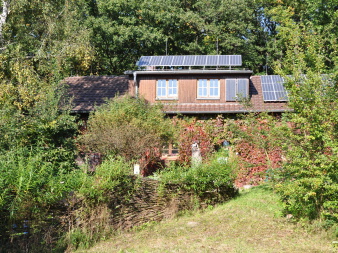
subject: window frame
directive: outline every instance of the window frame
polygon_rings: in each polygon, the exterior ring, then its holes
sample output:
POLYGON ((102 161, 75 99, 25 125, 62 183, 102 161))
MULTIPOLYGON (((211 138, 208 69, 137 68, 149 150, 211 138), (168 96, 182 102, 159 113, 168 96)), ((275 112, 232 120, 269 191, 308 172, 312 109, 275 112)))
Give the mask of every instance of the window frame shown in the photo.
POLYGON ((177 100, 178 98, 178 90, 179 84, 178 79, 158 79, 156 82, 156 100, 177 100), (164 95, 162 94, 163 90, 165 94, 164 95), (161 87, 158 86, 161 84, 161 87), (176 91, 176 92, 173 91, 177 90, 176 91))
POLYGON ((211 79, 207 79, 203 78, 204 79, 197 79, 197 99, 220 99, 220 79, 214 79, 216 78, 211 79), (212 92, 213 90, 218 92, 216 93, 218 94, 214 95, 211 94, 215 92, 212 92), (217 87, 213 85, 216 80, 217 82, 217 87), (203 90, 203 94, 200 94, 200 90, 202 89, 203 90), (203 87, 199 87, 202 85, 203 85, 203 87))

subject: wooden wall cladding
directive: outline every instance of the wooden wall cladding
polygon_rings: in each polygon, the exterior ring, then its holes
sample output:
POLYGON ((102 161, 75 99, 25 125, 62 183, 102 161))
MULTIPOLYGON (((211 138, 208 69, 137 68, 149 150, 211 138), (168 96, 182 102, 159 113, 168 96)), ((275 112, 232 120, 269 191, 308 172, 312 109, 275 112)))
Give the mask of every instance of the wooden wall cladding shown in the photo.
MULTIPOLYGON (((178 103, 194 103, 198 104, 209 103, 226 103, 226 91, 225 87, 226 79, 228 78, 232 79, 237 78, 247 78, 249 81, 249 76, 237 75, 214 75, 177 75, 170 75, 168 72, 168 75, 163 75, 143 76, 139 77, 138 81, 139 91, 139 95, 144 98, 148 101, 152 103, 159 101, 165 102, 168 101, 164 99, 158 100, 156 98, 156 86, 157 80, 162 79, 174 79, 178 80, 178 99, 174 101, 178 103), (198 79, 219 79, 220 85, 220 99, 197 99, 197 87, 198 79)), ((167 100, 170 101, 172 102, 172 100, 167 100)))

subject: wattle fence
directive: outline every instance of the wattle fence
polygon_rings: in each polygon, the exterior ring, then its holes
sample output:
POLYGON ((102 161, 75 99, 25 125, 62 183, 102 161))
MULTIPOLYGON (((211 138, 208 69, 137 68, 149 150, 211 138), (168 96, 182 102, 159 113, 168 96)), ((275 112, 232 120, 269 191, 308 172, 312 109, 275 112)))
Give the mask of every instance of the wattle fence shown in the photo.
POLYGON ((93 206, 89 209, 84 207, 83 199, 75 197, 75 194, 70 194, 68 198, 50 208, 44 219, 35 219, 34 215, 24 220, 11 224, 6 223, 6 219, 1 219, 0 223, 1 227, 0 236, 0 252, 50 252, 58 247, 61 249, 66 245, 58 246, 58 240, 68 232, 75 229, 82 230, 91 231, 93 239, 95 235, 103 230, 111 231, 124 230, 150 222, 156 222, 174 217, 179 211, 202 208, 224 202, 232 198, 238 193, 236 188, 228 187, 230 188, 216 189, 211 192, 206 192, 200 196, 191 191, 184 190, 181 185, 175 184, 171 184, 163 185, 158 181, 147 178, 141 178, 133 177, 133 194, 128 197, 121 195, 117 195, 113 192, 109 193, 108 200, 106 203, 101 203, 97 206, 93 206))

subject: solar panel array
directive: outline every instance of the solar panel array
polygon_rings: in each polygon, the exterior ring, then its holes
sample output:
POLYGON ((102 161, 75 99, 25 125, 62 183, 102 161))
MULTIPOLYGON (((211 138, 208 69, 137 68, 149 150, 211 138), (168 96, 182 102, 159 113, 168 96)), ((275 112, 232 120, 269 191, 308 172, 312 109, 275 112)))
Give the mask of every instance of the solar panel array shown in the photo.
POLYGON ((177 55, 175 56, 142 56, 137 63, 137 66, 141 67, 150 66, 167 66, 171 67, 178 66, 242 66, 242 60, 241 55, 177 55))
POLYGON ((284 87, 284 80, 281 76, 277 75, 264 75, 266 76, 261 76, 262 88, 264 101, 287 101, 288 99, 287 92, 284 87))

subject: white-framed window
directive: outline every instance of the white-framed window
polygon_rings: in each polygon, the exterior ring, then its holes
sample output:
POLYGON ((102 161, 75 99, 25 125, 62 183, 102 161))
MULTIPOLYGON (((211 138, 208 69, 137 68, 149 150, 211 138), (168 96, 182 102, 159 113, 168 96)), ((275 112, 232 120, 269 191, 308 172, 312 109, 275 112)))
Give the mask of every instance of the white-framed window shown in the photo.
POLYGON ((219 80, 217 79, 199 79, 198 81, 197 94, 197 98, 208 99, 219 99, 220 97, 220 87, 219 80))
POLYGON ((226 101, 236 101, 250 97, 249 96, 249 79, 226 79, 226 101))
POLYGON ((177 99, 178 97, 178 81, 175 79, 158 79, 157 82, 156 95, 157 99, 177 99))

